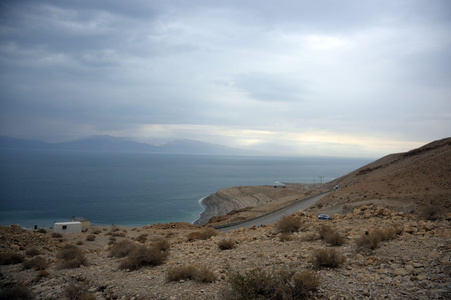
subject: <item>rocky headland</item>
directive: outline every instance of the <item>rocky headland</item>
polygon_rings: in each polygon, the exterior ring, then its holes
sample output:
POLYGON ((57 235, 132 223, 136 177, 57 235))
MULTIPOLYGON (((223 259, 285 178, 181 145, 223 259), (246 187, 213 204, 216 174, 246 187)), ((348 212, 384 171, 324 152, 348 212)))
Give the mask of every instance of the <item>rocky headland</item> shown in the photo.
POLYGON ((11 299, 15 295, 22 299, 245 299, 254 291, 264 299, 304 299, 451 299, 451 137, 405 153, 389 155, 325 185, 329 189, 339 184, 339 190, 332 192, 307 210, 298 212, 283 220, 291 222, 289 231, 282 221, 276 224, 224 232, 215 231, 211 226, 254 217, 319 192, 310 186, 294 185, 271 187, 238 187, 218 192, 212 201, 227 202, 225 215, 205 214, 203 226, 184 223, 155 224, 137 228, 113 227, 92 227, 85 233, 57 235, 48 229, 26 230, 16 226, 0 227, 0 299, 11 299), (240 290, 240 282, 254 288, 262 279, 265 284, 265 288, 240 290), (328 213, 334 217, 331 221, 318 220, 317 213, 328 213), (267 290, 277 278, 280 288, 273 291, 267 290), (300 280, 302 274, 309 274, 316 280, 300 280), (280 274, 291 274, 286 281, 280 281, 280 274), (326 252, 334 255, 322 261, 326 252), (295 288, 302 282, 305 290, 295 288), (129 247, 132 252, 121 256, 129 247))

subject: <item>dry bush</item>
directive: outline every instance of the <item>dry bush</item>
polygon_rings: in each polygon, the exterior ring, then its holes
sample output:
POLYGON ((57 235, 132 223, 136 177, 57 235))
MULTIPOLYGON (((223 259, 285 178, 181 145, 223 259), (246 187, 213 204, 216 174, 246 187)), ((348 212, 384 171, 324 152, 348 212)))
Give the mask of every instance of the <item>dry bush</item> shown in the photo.
POLYGON ((226 299, 306 299, 311 291, 314 291, 320 284, 319 278, 315 273, 303 271, 297 273, 288 269, 284 269, 270 273, 259 268, 257 268, 245 272, 244 274, 237 272, 229 272, 228 281, 231 289, 226 294, 226 299))
POLYGON ((41 254, 41 253, 36 247, 32 247, 32 248, 27 249, 25 254, 29 257, 33 257, 41 254))
POLYGON ((201 240, 205 240, 209 239, 213 236, 215 236, 219 234, 219 232, 213 228, 209 227, 207 228, 206 228, 201 231, 191 232, 188 236, 188 241, 201 240))
POLYGON ((33 281, 34 283, 38 283, 41 279, 46 277, 50 274, 49 272, 45 270, 42 270, 38 272, 35 277, 33 281))
POLYGON ((69 244, 65 246, 57 253, 56 257, 59 259, 63 260, 59 267, 61 269, 66 269, 77 268, 83 265, 87 266, 88 264, 86 259, 83 253, 79 248, 74 245, 69 244))
POLYGON ((430 220, 431 221, 440 220, 442 217, 442 213, 441 209, 438 206, 430 205, 422 208, 419 212, 419 217, 422 219, 430 220))
POLYGON ((23 262, 23 267, 26 269, 43 270, 47 268, 48 267, 48 263, 46 259, 44 257, 40 256, 37 256, 23 262))
POLYGON ((278 232, 285 233, 291 233, 299 231, 299 230, 301 226, 301 220, 299 216, 291 215, 289 216, 285 216, 280 219, 276 224, 276 228, 278 232))
POLYGON ((79 240, 81 241, 77 241, 76 245, 84 245, 83 241, 79 240))
POLYGON ((166 280, 169 282, 173 281, 188 280, 195 279, 198 272, 198 270, 195 266, 191 265, 185 265, 181 266, 176 266, 168 268, 167 272, 166 273, 166 280))
POLYGON ((338 267, 347 260, 346 259, 346 258, 337 251, 336 250, 331 248, 326 248, 328 249, 319 249, 314 252, 313 257, 313 262, 312 260, 313 265, 317 268, 327 267, 328 268, 334 268, 338 267))
POLYGON ((380 233, 381 241, 388 241, 396 238, 396 229, 393 227, 391 226, 380 229, 380 233))
POLYGON ((290 241, 294 240, 294 238, 292 234, 288 233, 282 233, 279 237, 279 241, 285 242, 286 241, 290 241))
POLYGON ((227 250, 234 249, 236 247, 236 243, 235 240, 231 239, 224 239, 218 242, 218 248, 221 250, 227 250))
POLYGON ((211 283, 216 281, 216 276, 212 270, 209 267, 203 266, 199 268, 197 273, 196 280, 197 281, 205 283, 211 283))
POLYGON ((119 267, 121 269, 136 270, 143 266, 154 266, 163 264, 166 260, 169 254, 169 251, 162 251, 156 247, 136 246, 120 264, 119 267))
POLYGON ((345 238, 335 230, 331 227, 328 225, 322 224, 324 225, 321 225, 318 231, 320 238, 324 240, 324 241, 332 246, 340 246, 344 244, 345 242, 345 238))
POLYGON ((63 235, 61 233, 53 232, 52 235, 53 238, 61 238, 63 235))
POLYGON ((82 283, 72 283, 66 287, 65 290, 65 294, 68 299, 75 300, 94 300, 96 299, 95 295, 91 294, 87 291, 86 284, 82 283))
POLYGON ((368 233, 366 233, 359 238, 355 239, 356 247, 358 251, 363 251, 374 250, 378 248, 381 241, 387 241, 396 238, 396 232, 395 228, 391 227, 386 227, 382 229, 376 229, 368 233))
POLYGON ((171 246, 170 243, 166 240, 157 240, 152 243, 152 246, 161 251, 166 251, 170 250, 171 246))
POLYGON ((94 241, 96 237, 94 234, 90 234, 86 237, 86 241, 94 241))
POLYGON ((114 225, 113 224, 110 230, 112 232, 116 232, 120 230, 119 228, 114 225))
POLYGON ((148 234, 143 234, 139 235, 136 239, 137 241, 141 243, 145 243, 147 240, 147 238, 148 234))
POLYGON ((96 235, 101 233, 102 231, 98 229, 96 230, 95 231, 94 229, 93 234, 97 234, 96 235))
POLYGON ((0 292, 0 299, 5 300, 33 300, 34 298, 32 293, 28 287, 24 286, 11 286, 13 287, 9 287, 3 288, 0 292))
POLYGON ((0 265, 10 265, 22 263, 24 261, 24 257, 20 254, 16 252, 8 251, 6 252, 4 252, 0 253, 0 265))
POLYGON ((109 254, 110 257, 115 257, 120 258, 125 257, 137 247, 132 241, 128 240, 123 240, 121 241, 113 244, 109 254))
POLYGON ((311 233, 304 235, 301 239, 302 241, 309 242, 314 241, 319 239, 319 236, 317 234, 313 233, 311 233))
POLYGON ((41 228, 37 230, 37 232, 45 234, 47 231, 43 228, 41 228))

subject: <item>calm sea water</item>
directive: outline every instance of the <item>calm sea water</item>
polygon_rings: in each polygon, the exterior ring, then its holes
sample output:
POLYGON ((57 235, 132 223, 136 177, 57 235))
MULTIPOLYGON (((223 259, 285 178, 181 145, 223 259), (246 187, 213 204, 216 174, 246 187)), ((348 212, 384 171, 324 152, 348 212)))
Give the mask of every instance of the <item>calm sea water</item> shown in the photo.
POLYGON ((323 183, 345 174, 370 162, 371 159, 351 158, 272 157, 227 156, 211 155, 178 155, 173 154, 97 152, 38 150, 20 150, 0 149, 0 225, 20 224, 25 227, 51 227, 54 221, 69 221, 74 215, 90 219, 93 224, 104 225, 142 226, 148 224, 182 221, 189 222, 195 221, 203 210, 198 200, 222 188, 241 185, 273 185, 279 182, 308 183, 319 182, 318 176, 324 176, 323 183))

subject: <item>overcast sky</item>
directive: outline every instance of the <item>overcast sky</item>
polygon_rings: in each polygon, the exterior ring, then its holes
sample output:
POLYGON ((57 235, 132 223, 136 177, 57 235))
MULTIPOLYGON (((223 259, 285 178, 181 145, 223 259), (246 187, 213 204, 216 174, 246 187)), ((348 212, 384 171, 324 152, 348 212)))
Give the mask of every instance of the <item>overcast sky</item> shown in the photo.
POLYGON ((451 1, 380 1, 243 1, 168 1, 145 0, 123 1, 16 1, 0 1, 0 135, 56 141, 65 141, 87 136, 106 134, 142 140, 184 138, 248 149, 257 149, 270 152, 315 155, 377 157, 395 152, 406 151, 437 139, 451 136, 451 1))

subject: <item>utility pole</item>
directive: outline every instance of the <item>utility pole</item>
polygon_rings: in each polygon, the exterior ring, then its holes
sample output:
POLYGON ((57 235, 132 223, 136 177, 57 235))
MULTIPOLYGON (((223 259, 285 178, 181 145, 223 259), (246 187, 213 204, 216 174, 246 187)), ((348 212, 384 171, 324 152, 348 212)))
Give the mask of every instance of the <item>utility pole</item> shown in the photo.
POLYGON ((318 176, 320 179, 320 185, 322 191, 322 178, 324 178, 324 176, 318 176))

